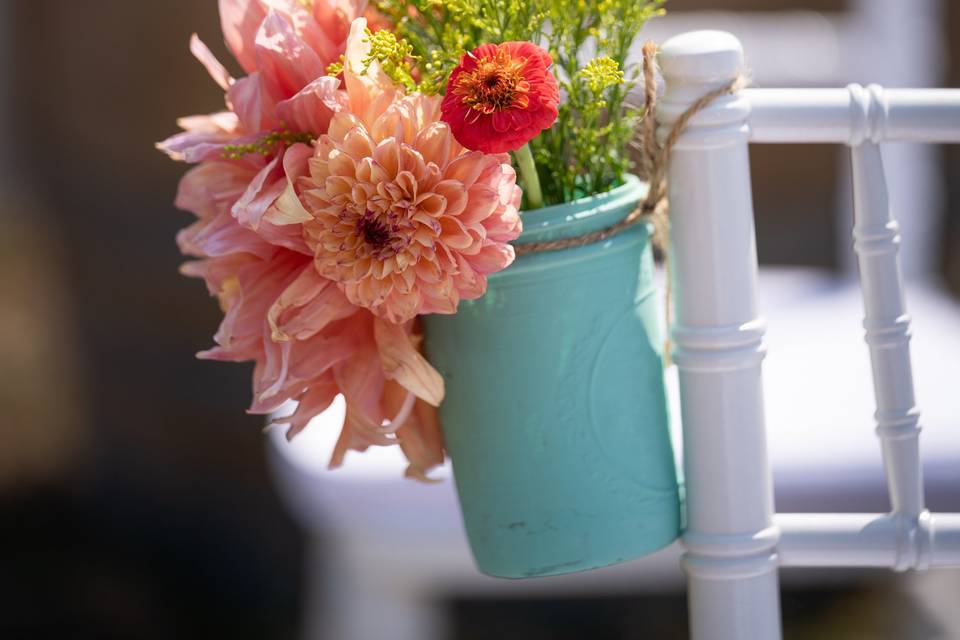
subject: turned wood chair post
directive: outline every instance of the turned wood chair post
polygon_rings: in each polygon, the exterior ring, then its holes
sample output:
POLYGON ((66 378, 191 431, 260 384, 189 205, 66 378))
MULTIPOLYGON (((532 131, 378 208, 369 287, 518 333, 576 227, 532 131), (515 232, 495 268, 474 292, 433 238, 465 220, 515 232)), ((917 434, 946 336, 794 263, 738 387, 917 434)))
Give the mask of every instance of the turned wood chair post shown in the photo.
MULTIPOLYGON (((675 321, 671 329, 679 375, 683 431, 687 529, 682 537, 693 640, 775 640, 781 637, 778 592, 778 566, 827 567, 883 567, 898 571, 960 565, 960 513, 930 513, 925 509, 919 444, 920 414, 915 402, 909 343, 910 333, 899 254, 900 232, 890 207, 880 147, 881 141, 960 142, 960 91, 947 89, 891 89, 851 85, 844 89, 747 89, 722 97, 695 115, 674 148, 668 169, 675 321), (887 514, 775 514, 767 453, 761 372, 764 327, 756 299, 757 262, 747 143, 843 143, 851 149, 855 222, 853 234, 864 306, 864 327, 876 401, 875 417, 892 510, 887 514)), ((667 88, 658 106, 659 136, 664 136, 678 116, 701 96, 723 86, 743 71, 741 44, 729 33, 702 31, 679 35, 662 45, 660 62, 667 88)))
MULTIPOLYGON (((695 115, 673 148, 668 170, 672 244, 670 254, 675 290, 674 358, 679 370, 684 447, 687 525, 683 538, 692 637, 696 640, 707 638, 749 638, 761 640, 780 638, 777 547, 778 531, 774 524, 771 473, 767 458, 761 373, 764 325, 759 316, 756 297, 757 261, 748 156, 749 101, 739 93, 719 98, 695 115)), ((680 114, 699 97, 730 82, 742 72, 743 54, 739 41, 723 32, 694 32, 671 39, 662 47, 659 62, 667 85, 657 111, 661 137, 680 114)))

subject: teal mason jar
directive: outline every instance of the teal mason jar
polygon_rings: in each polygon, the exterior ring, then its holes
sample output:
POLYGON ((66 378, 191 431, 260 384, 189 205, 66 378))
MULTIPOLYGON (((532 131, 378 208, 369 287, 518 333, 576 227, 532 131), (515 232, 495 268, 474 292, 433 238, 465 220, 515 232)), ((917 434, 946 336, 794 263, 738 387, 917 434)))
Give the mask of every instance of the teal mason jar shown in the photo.
MULTIPOLYGON (((679 536, 680 512, 677 477, 669 435, 649 225, 639 224, 607 240, 580 247, 522 255, 510 267, 489 277, 489 292, 479 300, 462 302, 455 316, 425 316, 427 357, 445 378, 446 396, 440 411, 468 538, 479 569, 493 576, 516 578, 552 575, 591 569, 636 558, 668 545, 679 536)), ((614 225, 633 210, 645 192, 645 186, 632 175, 623 186, 593 197, 523 213, 524 231, 517 244, 578 236, 614 225)))

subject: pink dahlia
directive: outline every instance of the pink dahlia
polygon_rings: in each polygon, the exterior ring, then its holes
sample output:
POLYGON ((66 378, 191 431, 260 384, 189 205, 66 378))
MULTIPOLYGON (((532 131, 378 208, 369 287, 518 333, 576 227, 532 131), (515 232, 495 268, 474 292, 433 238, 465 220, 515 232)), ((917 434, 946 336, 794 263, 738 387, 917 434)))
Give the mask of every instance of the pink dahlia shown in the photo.
MULTIPOLYGON (((313 76, 320 68, 315 59, 332 62, 343 48, 343 35, 336 36, 334 50, 322 48, 323 2, 265 1, 220 2, 226 40, 249 76, 235 81, 195 37, 191 48, 226 92, 229 112, 182 119, 186 132, 159 145, 175 159, 198 163, 181 179, 176 205, 197 215, 196 221, 177 236, 182 253, 201 259, 183 265, 183 273, 204 279, 225 313, 212 348, 198 355, 205 359, 254 362, 252 413, 271 414, 290 399, 298 402, 293 414, 275 421, 288 425, 287 437, 295 436, 340 393, 347 399, 347 417, 330 465, 339 465, 348 449, 362 450, 372 445, 400 445, 410 462, 408 475, 423 479, 429 469, 443 461, 443 443, 434 408, 443 397, 443 381, 418 351, 420 336, 414 321, 393 326, 347 300, 339 285, 319 275, 304 239, 302 221, 313 218, 303 209, 293 185, 296 178, 306 174, 313 147, 303 143, 326 131, 332 115, 346 96, 334 78, 313 76)), ((331 10, 337 24, 349 12, 331 10)))
POLYGON ((255 362, 251 413, 270 414, 290 399, 299 402, 293 413, 274 422, 288 425, 287 438, 293 438, 341 392, 346 398, 347 416, 330 464, 338 467, 348 449, 363 450, 370 446, 400 445, 410 463, 407 475, 424 480, 429 469, 443 462, 443 440, 434 408, 443 398, 443 380, 419 352, 420 335, 414 322, 395 326, 348 302, 337 286, 317 273, 309 256, 261 242, 264 246, 249 253, 236 253, 187 263, 184 273, 205 279, 212 295, 217 297, 226 315, 215 337, 216 346, 198 355, 205 359, 255 362))
POLYGON ((251 74, 262 69, 262 54, 257 47, 258 31, 266 18, 272 12, 280 16, 293 27, 300 46, 304 47, 304 55, 315 55, 324 65, 336 61, 343 52, 352 20, 362 14, 366 4, 366 0, 219 0, 220 19, 225 41, 244 71, 251 74))
POLYGON ((288 225, 301 221, 277 215, 276 202, 283 194, 292 197, 292 181, 305 166, 300 155, 291 160, 285 158, 288 150, 325 132, 334 111, 342 106, 338 80, 325 75, 327 66, 343 53, 350 22, 363 8, 358 4, 333 4, 331 0, 220 0, 221 22, 227 44, 248 76, 235 80, 195 34, 191 41, 191 50, 226 94, 227 110, 210 115, 183 118, 178 122, 185 131, 157 145, 174 159, 192 163, 229 161, 245 168, 249 176, 244 190, 231 206, 231 214, 243 225, 274 244, 305 252, 301 231, 288 225))
POLYGON ((547 52, 530 42, 507 42, 499 45, 485 44, 462 56, 461 63, 451 73, 442 105, 443 120, 449 124, 455 137, 464 147, 489 153, 499 153, 517 150, 553 124, 558 115, 559 91, 557 83, 549 69, 553 61, 547 52))
POLYGON ((303 223, 306 240, 314 255, 317 272, 341 285, 348 300, 394 323, 404 323, 421 313, 455 313, 459 299, 476 299, 486 291, 486 275, 509 266, 515 255, 509 243, 522 231, 518 211, 521 195, 508 155, 491 155, 466 150, 452 137, 449 125, 439 120, 440 98, 415 94, 403 97, 380 79, 356 76, 350 65, 353 52, 348 43, 348 67, 345 72, 350 109, 335 114, 328 132, 318 139, 314 156, 309 162, 309 174, 296 182, 302 204, 312 218, 303 223))

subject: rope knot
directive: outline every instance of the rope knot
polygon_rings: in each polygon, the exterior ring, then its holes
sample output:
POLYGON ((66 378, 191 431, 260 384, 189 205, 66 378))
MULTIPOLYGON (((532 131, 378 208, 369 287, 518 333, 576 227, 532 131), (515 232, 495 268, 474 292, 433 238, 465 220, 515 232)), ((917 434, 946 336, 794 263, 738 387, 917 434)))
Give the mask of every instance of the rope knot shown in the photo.
POLYGON ((682 113, 669 130, 662 146, 657 144, 655 119, 657 100, 656 63, 657 44, 648 40, 642 47, 642 68, 645 93, 644 102, 644 113, 639 125, 641 142, 641 168, 649 184, 647 195, 637 207, 621 221, 603 230, 558 240, 518 244, 515 249, 517 255, 558 250, 586 245, 605 240, 643 221, 650 221, 654 226, 653 242, 664 254, 668 243, 669 233, 666 173, 671 150, 688 125, 691 118, 719 97, 736 92, 745 84, 744 76, 738 76, 726 85, 702 96, 682 113))
POLYGON ((745 76, 739 75, 727 84, 702 96, 685 110, 671 126, 661 146, 657 143, 655 118, 657 101, 656 64, 657 44, 648 40, 642 47, 642 69, 645 93, 643 117, 640 122, 641 152, 641 168, 649 184, 647 195, 637 207, 620 222, 599 231, 559 240, 515 245, 517 255, 583 246, 608 239, 642 221, 649 221, 654 225, 653 244, 660 250, 667 273, 664 306, 666 335, 663 347, 664 366, 670 366, 672 345, 669 335, 672 312, 672 287, 668 254, 670 231, 666 176, 671 150, 695 115, 720 97, 737 92, 747 83, 745 76))

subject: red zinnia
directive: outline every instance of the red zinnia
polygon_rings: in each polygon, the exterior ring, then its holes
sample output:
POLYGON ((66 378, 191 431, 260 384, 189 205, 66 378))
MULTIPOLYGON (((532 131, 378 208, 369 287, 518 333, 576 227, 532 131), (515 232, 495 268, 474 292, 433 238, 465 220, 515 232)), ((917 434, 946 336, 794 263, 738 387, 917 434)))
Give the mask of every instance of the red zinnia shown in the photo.
POLYGON ((500 153, 517 150, 553 123, 558 115, 559 90, 555 79, 549 70, 553 60, 547 52, 530 42, 507 42, 499 45, 489 44, 483 45, 464 55, 450 77, 442 104, 442 119, 449 125, 456 140, 466 148, 487 153, 500 153))

